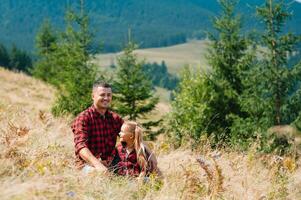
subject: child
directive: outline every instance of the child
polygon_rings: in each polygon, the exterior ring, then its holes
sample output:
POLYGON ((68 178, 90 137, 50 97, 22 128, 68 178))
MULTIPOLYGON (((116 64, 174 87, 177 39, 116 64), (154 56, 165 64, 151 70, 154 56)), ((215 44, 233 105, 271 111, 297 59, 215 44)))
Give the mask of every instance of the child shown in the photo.
POLYGON ((121 128, 121 132, 119 133, 120 137, 120 143, 116 146, 115 157, 112 164, 114 165, 114 172, 120 175, 136 177, 142 178, 149 175, 149 173, 156 172, 160 171, 155 167, 157 169, 152 169, 148 164, 148 159, 152 156, 152 152, 149 156, 145 149, 146 147, 143 141, 142 134, 142 129, 136 122, 128 121, 123 124, 121 128))

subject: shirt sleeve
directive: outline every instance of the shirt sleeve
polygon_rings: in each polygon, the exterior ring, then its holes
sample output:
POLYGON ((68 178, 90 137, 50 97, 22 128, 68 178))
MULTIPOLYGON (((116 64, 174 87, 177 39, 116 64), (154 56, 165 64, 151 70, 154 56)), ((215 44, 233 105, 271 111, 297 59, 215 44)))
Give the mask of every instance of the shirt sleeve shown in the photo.
POLYGON ((88 137, 88 117, 83 115, 79 115, 74 121, 71 127, 74 134, 74 135, 75 153, 77 156, 81 149, 87 147, 88 137))

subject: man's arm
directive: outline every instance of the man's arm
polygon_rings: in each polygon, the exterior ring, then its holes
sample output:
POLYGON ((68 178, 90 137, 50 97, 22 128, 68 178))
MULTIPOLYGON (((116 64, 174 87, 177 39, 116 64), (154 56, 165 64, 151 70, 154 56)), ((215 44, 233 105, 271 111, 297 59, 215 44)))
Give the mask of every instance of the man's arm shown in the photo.
POLYGON ((95 167, 96 170, 102 171, 106 171, 107 169, 102 163, 100 160, 95 157, 87 147, 83 147, 85 148, 82 148, 79 152, 80 157, 86 161, 88 163, 95 167))
POLYGON ((75 153, 85 161, 94 167, 98 170, 106 170, 105 166, 104 166, 100 160, 95 157, 89 149, 87 145, 87 142, 89 138, 88 129, 88 124, 89 120, 88 116, 82 115, 81 115, 76 118, 71 127, 74 134, 75 152, 75 153))

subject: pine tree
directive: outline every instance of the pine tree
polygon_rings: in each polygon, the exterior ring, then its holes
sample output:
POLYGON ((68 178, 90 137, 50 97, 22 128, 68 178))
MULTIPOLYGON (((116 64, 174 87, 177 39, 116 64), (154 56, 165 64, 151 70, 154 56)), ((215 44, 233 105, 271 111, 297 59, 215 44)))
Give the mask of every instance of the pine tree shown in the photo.
POLYGON ((67 114, 77 115, 77 114, 91 105, 91 92, 94 81, 98 81, 96 66, 90 62, 93 56, 89 51, 93 35, 89 32, 89 17, 84 11, 84 0, 79 0, 80 9, 79 13, 69 8, 66 12, 66 26, 65 31, 59 34, 55 34, 49 22, 46 21, 43 25, 36 39, 39 59, 33 71, 34 75, 54 85, 57 89, 56 100, 52 108, 52 112, 56 116, 67 114))
POLYGON ((252 51, 248 49, 250 42, 248 38, 241 33, 242 22, 240 16, 235 15, 235 7, 238 1, 232 0, 220 0, 219 2, 222 8, 222 15, 215 18, 213 25, 217 33, 217 36, 209 35, 212 42, 209 51, 208 60, 211 67, 212 65, 212 71, 208 78, 210 87, 212 87, 212 94, 213 98, 209 104, 213 110, 212 116, 208 116, 211 120, 215 116, 212 126, 214 126, 208 130, 217 132, 218 130, 224 133, 224 137, 220 132, 221 136, 220 139, 229 139, 234 116, 243 116, 247 115, 242 110, 239 103, 239 97, 245 89, 241 81, 244 79, 244 74, 252 64, 253 56, 252 51))
POLYGON ((55 44, 57 40, 57 36, 53 27, 48 19, 46 19, 42 24, 42 25, 36 37, 36 46, 38 51, 38 55, 46 55, 50 54, 53 50, 54 48, 54 44, 55 44))
POLYGON ((123 116, 128 116, 130 120, 135 120, 139 118, 141 119, 146 113, 148 113, 154 109, 158 101, 158 98, 153 97, 151 81, 147 79, 146 74, 142 71, 144 63, 137 60, 137 56, 132 52, 137 48, 135 44, 130 41, 124 49, 123 54, 118 59, 117 74, 116 80, 114 86, 116 97, 116 101, 115 107, 117 112, 123 116))
POLYGON ((52 83, 52 80, 55 76, 55 68, 53 60, 52 54, 55 50, 57 44, 58 37, 53 28, 49 20, 45 20, 42 25, 36 37, 36 44, 38 60, 35 64, 33 69, 31 72, 34 76, 47 82, 52 83))
POLYGON ((265 4, 257 9, 257 13, 264 25, 264 31, 261 35, 261 45, 266 48, 261 52, 262 57, 254 67, 248 72, 248 78, 243 82, 247 89, 243 95, 241 102, 244 110, 248 112, 250 117, 244 121, 248 123, 252 122, 249 127, 249 131, 254 131, 264 132, 270 127, 276 125, 290 124, 300 119, 301 109, 301 90, 300 86, 301 70, 301 62, 294 66, 288 66, 289 54, 295 51, 296 44, 300 41, 300 37, 290 33, 283 34, 285 24, 292 14, 288 10, 288 5, 283 1, 278 1, 266 0, 265 4))
POLYGON ((285 23, 291 15, 288 11, 288 6, 282 1, 276 1, 276 4, 271 0, 267 0, 265 5, 257 10, 259 15, 265 23, 266 31, 262 36, 262 44, 268 48, 268 52, 265 54, 265 58, 263 61, 263 65, 266 69, 262 73, 267 76, 266 83, 267 89, 271 95, 271 98, 273 102, 273 109, 271 112, 274 125, 286 124, 292 122, 298 115, 301 110, 299 103, 295 102, 293 103, 297 105, 291 105, 291 101, 296 97, 300 100, 299 84, 301 72, 300 65, 289 68, 288 63, 289 58, 287 54, 293 52, 299 38, 295 35, 291 33, 283 34, 282 33, 285 23))
POLYGON ((187 135, 195 141, 199 141, 201 134, 208 134, 214 136, 215 142, 228 141, 231 137, 231 127, 235 116, 243 116, 247 114, 242 111, 239 102, 239 96, 244 90, 242 79, 244 73, 252 62, 253 56, 248 50, 248 40, 245 36, 241 34, 241 20, 239 16, 235 15, 235 10, 236 1, 228 0, 219 1, 222 8, 222 14, 214 19, 213 23, 216 33, 210 35, 211 42, 208 56, 208 60, 212 70, 208 73, 200 71, 196 73, 187 69, 182 77, 182 82, 177 93, 175 95, 175 99, 169 125, 176 134, 178 138, 182 140, 187 135), (192 76, 193 80, 189 80, 187 76, 192 76))
POLYGON ((57 98, 57 100, 52 110, 55 115, 60 115, 66 113, 77 114, 91 105, 91 89, 97 78, 96 70, 96 66, 90 62, 93 55, 90 55, 89 50, 92 39, 92 35, 89 30, 89 20, 88 16, 84 11, 83 4, 83 0, 80 0, 81 9, 79 14, 75 13, 74 11, 68 10, 66 16, 66 22, 67 26, 65 31, 62 35, 56 49, 52 54, 52 58, 54 58, 54 64, 57 68, 55 71, 55 80, 51 82, 57 87, 59 92, 57 98))
POLYGON ((232 127, 239 136, 238 139, 244 137, 249 139, 244 141, 246 146, 257 137, 261 137, 261 150, 268 151, 276 151, 279 153, 289 150, 289 144, 286 138, 282 138, 272 134, 268 134, 268 129, 273 126, 278 125, 296 124, 300 123, 301 109, 301 90, 300 86, 301 70, 301 61, 296 65, 289 64, 290 54, 295 51, 296 45, 301 38, 291 33, 283 33, 285 24, 291 15, 288 10, 288 5, 283 1, 278 1, 266 0, 265 4, 257 9, 257 13, 264 25, 264 30, 260 35, 260 46, 262 46, 259 57, 256 64, 247 73, 242 85, 246 88, 240 98, 240 104, 243 110, 248 113, 248 117, 244 118, 236 118, 234 125, 232 127))

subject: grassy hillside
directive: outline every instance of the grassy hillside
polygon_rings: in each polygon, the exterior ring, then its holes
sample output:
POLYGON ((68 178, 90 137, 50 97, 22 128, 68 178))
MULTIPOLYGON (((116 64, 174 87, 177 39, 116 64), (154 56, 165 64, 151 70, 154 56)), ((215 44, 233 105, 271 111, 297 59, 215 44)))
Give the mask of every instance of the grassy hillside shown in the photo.
POLYGON ((278 199, 287 199, 296 200, 301 198, 301 162, 300 158, 296 160, 292 157, 281 157, 273 155, 261 155, 255 152, 256 144, 249 152, 243 153, 234 152, 226 149, 212 150, 205 138, 202 145, 194 152, 190 151, 188 147, 176 150, 172 149, 163 137, 152 144, 158 157, 159 166, 164 175, 163 180, 157 181, 152 178, 148 184, 139 184, 134 180, 121 177, 106 176, 99 174, 84 175, 74 169, 73 137, 69 126, 71 119, 67 118, 54 118, 49 112, 50 106, 53 101, 55 90, 41 82, 24 75, 7 71, 0 68, 0 187, 0 200, 15 199, 102 199, 106 200, 123 199, 163 199, 211 199, 217 197, 221 199, 278 199), (201 158, 198 163, 195 158, 201 158))
MULTIPOLYGON (((183 44, 166 47, 157 48, 139 49, 134 52, 138 55, 138 58, 143 59, 147 62, 154 62, 161 63, 163 60, 166 63, 170 73, 178 74, 185 65, 189 65, 195 67, 200 67, 204 69, 208 69, 208 64, 205 57, 207 52, 208 42, 207 40, 193 40, 183 44)), ((117 57, 121 53, 110 53, 106 54, 98 54, 95 59, 96 64, 100 66, 107 67, 113 64, 117 65, 117 57)))

